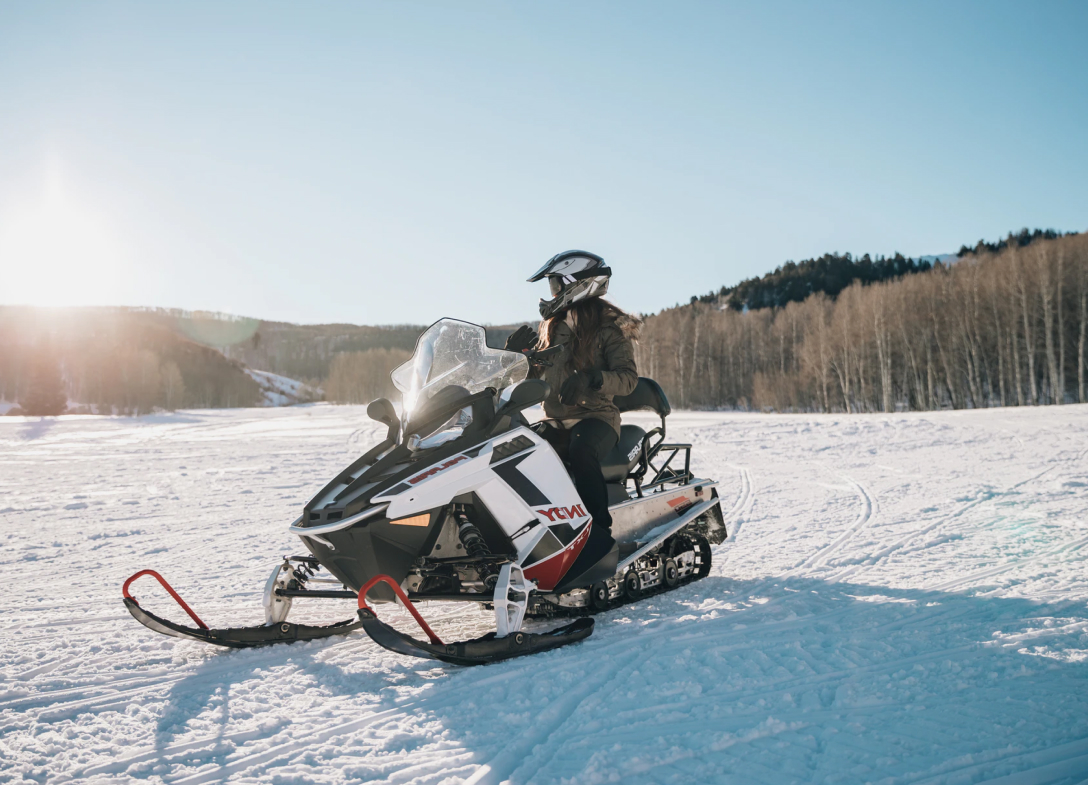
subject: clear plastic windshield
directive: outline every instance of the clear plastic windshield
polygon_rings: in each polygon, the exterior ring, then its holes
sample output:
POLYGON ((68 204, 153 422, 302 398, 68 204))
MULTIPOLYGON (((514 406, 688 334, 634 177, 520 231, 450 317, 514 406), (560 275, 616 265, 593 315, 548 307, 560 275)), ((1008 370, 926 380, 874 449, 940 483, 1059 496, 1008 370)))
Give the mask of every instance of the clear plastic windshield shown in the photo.
POLYGON ((529 367, 524 354, 487 347, 484 327, 451 319, 443 319, 430 326, 418 339, 413 357, 390 373, 392 382, 402 394, 403 413, 401 418, 405 424, 413 420, 415 414, 424 411, 426 403, 440 395, 450 401, 491 387, 500 390, 525 378, 529 367))

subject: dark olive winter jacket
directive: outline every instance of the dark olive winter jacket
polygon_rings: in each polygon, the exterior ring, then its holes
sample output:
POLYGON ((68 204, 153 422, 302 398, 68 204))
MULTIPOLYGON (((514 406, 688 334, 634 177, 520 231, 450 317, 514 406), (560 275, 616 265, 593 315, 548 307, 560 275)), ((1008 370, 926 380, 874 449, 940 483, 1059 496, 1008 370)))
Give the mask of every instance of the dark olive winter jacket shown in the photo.
POLYGON ((602 316, 602 326, 599 332, 591 366, 587 370, 598 370, 602 372, 603 385, 599 390, 588 389, 580 401, 570 406, 564 405, 559 398, 562 385, 575 372, 570 363, 570 348, 574 333, 566 322, 560 322, 553 330, 552 344, 565 344, 565 350, 554 358, 551 366, 533 368, 528 376, 544 379, 550 384, 551 393, 543 403, 545 414, 550 418, 564 421, 594 418, 608 422, 619 434, 620 426, 620 412, 613 402, 613 396, 631 394, 638 381, 634 350, 634 342, 642 322, 636 318, 613 312, 606 307, 602 316))

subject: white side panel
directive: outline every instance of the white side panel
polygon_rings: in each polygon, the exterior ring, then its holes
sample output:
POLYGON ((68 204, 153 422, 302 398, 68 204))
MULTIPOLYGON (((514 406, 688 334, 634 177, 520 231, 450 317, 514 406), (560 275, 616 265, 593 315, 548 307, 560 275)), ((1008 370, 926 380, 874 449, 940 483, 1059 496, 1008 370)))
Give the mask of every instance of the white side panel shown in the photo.
POLYGON ((581 500, 562 461, 548 443, 534 434, 537 446, 533 453, 518 465, 518 469, 548 498, 551 506, 563 506, 568 507, 580 504, 581 500))
MULTIPOLYGON (((549 444, 529 429, 519 428, 504 434, 482 447, 476 457, 470 458, 462 454, 421 467, 415 477, 430 472, 415 485, 395 496, 376 496, 372 501, 375 505, 390 500, 385 515, 392 519, 403 518, 449 504, 452 498, 474 491, 505 532, 511 536, 521 533, 513 542, 521 557, 527 556, 539 540, 549 532, 549 525, 570 533, 566 525, 577 531, 587 523, 589 518, 563 463, 549 444), (495 472, 491 462, 494 446, 508 442, 521 436, 533 442, 533 449, 514 455, 499 464, 513 463, 515 468, 547 502, 532 505, 495 472), (525 529, 535 518, 537 526, 525 529)), ((531 499, 537 495, 522 484, 516 484, 531 499)), ((411 477, 405 482, 411 485, 411 477)))
POLYGON ((507 535, 513 535, 538 516, 515 492, 493 473, 489 471, 490 479, 477 488, 476 492, 487 509, 498 522, 507 535))
MULTIPOLYGON (((402 518, 448 504, 452 498, 459 494, 474 490, 489 480, 493 476, 488 467, 489 456, 482 455, 473 459, 467 458, 394 497, 377 496, 372 500, 376 503, 388 499, 392 499, 386 515, 391 519, 402 518)), ((421 471, 427 468, 421 467, 421 471)))

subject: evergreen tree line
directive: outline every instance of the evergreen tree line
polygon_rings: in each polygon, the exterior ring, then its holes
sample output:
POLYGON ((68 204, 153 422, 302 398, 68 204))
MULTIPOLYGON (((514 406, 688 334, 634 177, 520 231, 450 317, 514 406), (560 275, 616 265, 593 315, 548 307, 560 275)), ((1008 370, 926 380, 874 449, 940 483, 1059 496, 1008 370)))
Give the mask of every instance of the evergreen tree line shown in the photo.
MULTIPOLYGON (((850 254, 833 253, 796 263, 790 260, 772 272, 759 277, 747 279, 732 287, 724 287, 700 297, 692 297, 691 301, 725 306, 737 311, 782 307, 792 302, 801 302, 820 292, 834 298, 854 282, 873 283, 897 279, 907 275, 928 272, 934 265, 932 257, 915 259, 907 258, 897 252, 891 257, 865 255, 856 259, 850 254)), ((962 246, 957 257, 986 252, 997 253, 1010 246, 1023 248, 1036 241, 1057 239, 1063 235, 1052 229, 1030 231, 1026 228, 995 243, 979 240, 975 247, 962 246)))
MULTIPOLYGON (((1010 246, 1022 248, 1040 240, 1050 240, 1062 237, 1063 233, 1050 229, 1043 230, 1038 228, 1032 231, 1024 228, 1017 233, 1010 232, 1007 237, 993 243, 980 239, 974 247, 961 246, 957 256, 961 258, 972 253, 978 254, 986 251, 996 253, 1010 246)), ((1077 234, 1073 232, 1066 235, 1077 234)))
MULTIPOLYGON (((829 254, 797 264, 790 262, 771 273, 649 317, 637 351, 641 372, 662 382, 676 407, 858 412, 1037 404, 1086 401, 1086 326, 1088 322, 1088 236, 1026 229, 1001 241, 960 248, 960 260, 950 265, 910 259, 829 254)), ((249 406, 259 403, 262 391, 241 364, 323 385, 329 401, 362 404, 381 396, 396 398, 388 372, 409 358, 422 326, 294 325, 221 315, 150 309, 43 309, 0 306, 0 400, 18 402, 27 414, 58 414, 72 400, 89 412, 136 414, 162 409, 249 406)), ((501 347, 512 326, 487 328, 489 345, 501 347)))
POLYGON ((639 372, 661 382, 676 407, 766 409, 781 411, 865 412, 1088 402, 1088 334, 1088 236, 1051 234, 1022 244, 1016 241, 966 254, 957 262, 866 285, 857 279, 834 298, 824 291, 771 308, 738 311, 728 305, 698 301, 648 317, 638 349, 639 372))
POLYGON ((844 254, 832 253, 797 263, 789 261, 761 277, 747 279, 732 287, 723 287, 719 290, 700 297, 693 297, 691 301, 723 306, 738 311, 782 307, 792 302, 801 302, 814 294, 821 293, 834 297, 854 282, 874 283, 930 270, 933 264, 928 260, 907 258, 898 253, 890 257, 879 256, 874 259, 867 254, 856 259, 849 253, 844 254))

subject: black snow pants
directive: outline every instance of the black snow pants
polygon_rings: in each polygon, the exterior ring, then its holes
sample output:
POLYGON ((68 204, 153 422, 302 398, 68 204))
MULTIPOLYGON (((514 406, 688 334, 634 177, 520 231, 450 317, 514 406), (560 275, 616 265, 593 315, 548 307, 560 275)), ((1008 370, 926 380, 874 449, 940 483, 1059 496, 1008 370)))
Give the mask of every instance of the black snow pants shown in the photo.
POLYGON ((585 418, 569 429, 559 428, 549 422, 539 432, 569 464, 576 489, 587 511, 596 526, 611 530, 612 519, 608 510, 608 495, 601 464, 602 460, 617 444, 618 436, 610 424, 596 418, 585 418))

